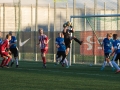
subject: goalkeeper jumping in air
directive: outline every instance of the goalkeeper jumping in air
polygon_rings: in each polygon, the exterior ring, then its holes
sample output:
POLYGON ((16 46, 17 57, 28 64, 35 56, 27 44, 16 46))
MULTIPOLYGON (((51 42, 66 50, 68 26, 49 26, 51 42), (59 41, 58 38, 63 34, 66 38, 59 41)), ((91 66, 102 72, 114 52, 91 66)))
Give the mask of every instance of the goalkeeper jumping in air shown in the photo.
MULTIPOLYGON (((71 33, 74 33, 74 30, 71 24, 71 22, 67 21, 69 22, 64 23, 63 26, 63 31, 62 32, 64 36, 64 40, 66 48, 66 55, 68 55, 70 48, 70 44, 72 39, 73 40, 74 38, 75 41, 81 45, 82 45, 82 43, 83 41, 78 40, 75 36, 71 36, 71 33)), ((62 60, 61 62, 63 62, 62 60)))

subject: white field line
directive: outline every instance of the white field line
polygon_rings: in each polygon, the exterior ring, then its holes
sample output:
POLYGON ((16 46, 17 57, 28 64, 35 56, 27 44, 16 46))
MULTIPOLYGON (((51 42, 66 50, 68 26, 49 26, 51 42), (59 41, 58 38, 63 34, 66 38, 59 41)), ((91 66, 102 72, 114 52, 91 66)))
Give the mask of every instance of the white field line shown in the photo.
MULTIPOLYGON (((120 77, 115 75, 117 74, 112 75, 108 75, 96 74, 84 73, 80 72, 78 73, 70 72, 58 71, 54 70, 53 72, 53 70, 49 70, 45 69, 45 70, 34 69, 30 69, 20 68, 16 68, 18 69, 22 70, 21 69, 32 71, 43 71, 47 72, 60 73, 64 73, 71 74, 82 75, 95 76, 106 77, 110 77, 115 78, 120 77)), ((119 73, 118 72, 118 74, 119 74, 119 73)))

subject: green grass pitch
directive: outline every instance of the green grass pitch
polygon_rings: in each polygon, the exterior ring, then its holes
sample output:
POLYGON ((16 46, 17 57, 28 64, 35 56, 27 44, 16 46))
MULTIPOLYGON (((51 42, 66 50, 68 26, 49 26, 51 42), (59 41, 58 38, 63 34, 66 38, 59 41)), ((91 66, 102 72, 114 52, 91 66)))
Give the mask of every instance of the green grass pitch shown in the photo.
POLYGON ((24 61, 20 61, 19 64, 19 68, 15 68, 15 64, 12 68, 0 68, 0 90, 119 90, 120 88, 120 73, 116 74, 115 75, 115 71, 113 72, 109 66, 106 66, 105 70, 104 71, 100 71, 100 67, 102 66, 94 65, 93 66, 78 64, 72 64, 69 69, 61 66, 62 65, 54 66, 54 63, 47 63, 47 67, 46 69, 42 68, 42 63, 40 62, 36 62, 28 61, 30 62, 24 61))

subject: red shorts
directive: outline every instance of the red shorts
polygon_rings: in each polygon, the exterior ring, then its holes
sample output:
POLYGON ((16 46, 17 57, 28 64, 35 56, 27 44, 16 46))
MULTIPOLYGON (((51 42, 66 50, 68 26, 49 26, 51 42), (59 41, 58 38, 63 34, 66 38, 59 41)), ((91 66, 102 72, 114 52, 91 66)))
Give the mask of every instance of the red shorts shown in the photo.
POLYGON ((0 55, 1 53, 1 57, 6 56, 8 56, 9 53, 7 52, 1 52, 0 55))
POLYGON ((46 53, 44 54, 48 53, 48 49, 41 49, 41 53, 46 53))

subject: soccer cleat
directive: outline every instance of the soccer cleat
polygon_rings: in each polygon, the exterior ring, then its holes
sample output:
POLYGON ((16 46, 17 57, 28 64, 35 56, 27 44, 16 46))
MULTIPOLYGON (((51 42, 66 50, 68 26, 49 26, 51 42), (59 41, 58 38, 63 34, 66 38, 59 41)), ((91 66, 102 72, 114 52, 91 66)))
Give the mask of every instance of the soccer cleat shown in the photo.
POLYGON ((116 68, 112 67, 112 71, 115 71, 115 69, 116 68))
POLYGON ((14 63, 13 61, 10 66, 12 67, 14 63))
POLYGON ((17 69, 19 65, 16 65, 16 67, 17 69))
POLYGON ((80 41, 79 44, 82 45, 83 41, 80 41))
POLYGON ((46 64, 45 65, 44 63, 43 68, 46 68, 46 64))
POLYGON ((63 68, 64 67, 64 63, 62 63, 63 68))
POLYGON ((59 65, 57 64, 57 63, 53 65, 55 66, 59 65))
POLYGON ((105 69, 103 67, 99 70, 103 71, 105 69))
POLYGON ((43 66, 43 68, 46 68, 46 66, 43 66))
POLYGON ((116 73, 120 73, 120 70, 117 70, 115 73, 118 74, 116 73))
POLYGON ((60 60, 60 64, 64 67, 64 63, 61 61, 60 60))
POLYGON ((61 66, 63 62, 61 60, 60 62, 61 66))
POLYGON ((66 66, 66 68, 69 68, 69 66, 66 66))
POLYGON ((9 65, 7 65, 3 67, 8 68, 9 68, 9 65))

